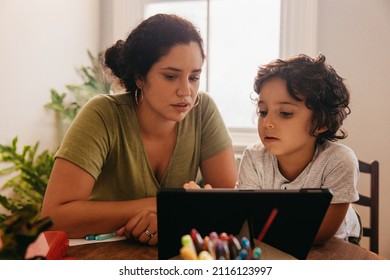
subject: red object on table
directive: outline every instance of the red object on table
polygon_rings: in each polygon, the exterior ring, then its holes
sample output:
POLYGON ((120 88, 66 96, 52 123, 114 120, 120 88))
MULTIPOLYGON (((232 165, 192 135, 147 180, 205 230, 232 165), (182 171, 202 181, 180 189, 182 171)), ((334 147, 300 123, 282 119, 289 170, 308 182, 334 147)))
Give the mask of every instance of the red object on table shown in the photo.
POLYGON ((68 237, 66 233, 62 231, 43 231, 38 237, 28 248, 24 259, 39 259, 54 260, 58 260, 71 259, 68 257, 66 257, 66 253, 69 246, 69 242, 68 237))

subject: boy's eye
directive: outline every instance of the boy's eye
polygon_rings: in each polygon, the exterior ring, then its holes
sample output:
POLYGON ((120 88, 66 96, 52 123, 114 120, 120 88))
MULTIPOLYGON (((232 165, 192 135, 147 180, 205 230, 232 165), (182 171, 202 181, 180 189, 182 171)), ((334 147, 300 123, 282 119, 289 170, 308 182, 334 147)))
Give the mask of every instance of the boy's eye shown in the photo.
POLYGON ((260 117, 266 117, 267 113, 267 111, 261 110, 259 112, 260 117))
POLYGON ((293 114, 292 112, 280 112, 281 116, 285 118, 291 117, 293 114))

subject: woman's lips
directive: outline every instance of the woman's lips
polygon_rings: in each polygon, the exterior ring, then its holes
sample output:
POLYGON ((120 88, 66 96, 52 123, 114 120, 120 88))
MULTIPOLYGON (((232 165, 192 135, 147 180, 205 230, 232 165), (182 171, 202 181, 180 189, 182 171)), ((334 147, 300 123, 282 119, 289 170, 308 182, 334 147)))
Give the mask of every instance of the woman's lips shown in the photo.
POLYGON ((190 105, 189 103, 178 103, 176 104, 171 105, 176 109, 176 110, 180 112, 184 112, 187 111, 190 105))

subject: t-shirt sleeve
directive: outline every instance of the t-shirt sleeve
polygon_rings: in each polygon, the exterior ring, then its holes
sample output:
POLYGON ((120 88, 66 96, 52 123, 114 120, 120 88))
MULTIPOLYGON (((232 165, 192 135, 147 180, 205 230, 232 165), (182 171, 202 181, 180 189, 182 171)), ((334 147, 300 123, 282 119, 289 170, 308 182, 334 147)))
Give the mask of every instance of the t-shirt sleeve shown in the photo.
POLYGON ((215 103, 211 97, 207 94, 203 93, 201 97, 202 99, 201 105, 202 123, 202 146, 201 153, 200 157, 201 161, 208 159, 220 152, 232 144, 232 140, 231 139, 228 131, 220 113, 215 103))
POLYGON ((357 185, 359 174, 358 161, 356 156, 353 151, 349 148, 345 146, 340 146, 337 152, 333 153, 334 158, 330 159, 331 163, 332 162, 326 170, 323 180, 323 187, 332 189, 333 195, 332 203, 348 203, 356 201, 360 198, 357 191, 357 185))
POLYGON ((111 136, 116 134, 108 131, 113 128, 112 121, 113 111, 110 105, 111 101, 102 95, 98 95, 90 99, 79 112, 66 133, 60 147, 55 156, 57 158, 63 158, 77 165, 93 176, 96 180, 100 173, 109 152, 111 143, 114 139, 111 136))

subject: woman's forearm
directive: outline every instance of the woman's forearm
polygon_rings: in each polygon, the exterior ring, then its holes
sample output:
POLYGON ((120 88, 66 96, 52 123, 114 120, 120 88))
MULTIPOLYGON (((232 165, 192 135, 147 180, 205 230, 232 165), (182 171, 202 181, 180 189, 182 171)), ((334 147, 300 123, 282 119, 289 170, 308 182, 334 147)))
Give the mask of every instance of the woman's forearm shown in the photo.
POLYGON ((42 217, 48 216, 52 219, 53 225, 51 230, 59 230, 67 232, 68 236, 71 238, 82 238, 89 234, 95 234, 113 232, 124 226, 128 221, 128 220, 141 211, 145 210, 147 211, 156 212, 156 198, 144 198, 144 199, 125 201, 75 201, 66 203, 52 208, 46 211, 42 211, 42 217))

